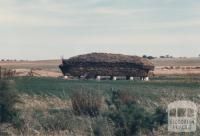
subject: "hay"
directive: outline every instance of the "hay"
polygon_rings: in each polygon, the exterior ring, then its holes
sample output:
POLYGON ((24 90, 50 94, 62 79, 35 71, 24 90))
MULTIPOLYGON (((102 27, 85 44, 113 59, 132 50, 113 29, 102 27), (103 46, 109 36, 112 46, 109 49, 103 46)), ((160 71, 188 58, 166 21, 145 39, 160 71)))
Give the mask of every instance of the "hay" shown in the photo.
POLYGON ((154 65, 146 59, 137 56, 133 56, 117 54, 97 53, 90 53, 92 54, 81 55, 70 58, 66 60, 63 60, 63 64, 60 65, 60 68, 65 76, 66 75, 78 76, 86 74, 91 76, 102 75, 107 76, 105 75, 114 76, 132 76, 143 77, 148 76, 149 71, 154 69, 154 65))

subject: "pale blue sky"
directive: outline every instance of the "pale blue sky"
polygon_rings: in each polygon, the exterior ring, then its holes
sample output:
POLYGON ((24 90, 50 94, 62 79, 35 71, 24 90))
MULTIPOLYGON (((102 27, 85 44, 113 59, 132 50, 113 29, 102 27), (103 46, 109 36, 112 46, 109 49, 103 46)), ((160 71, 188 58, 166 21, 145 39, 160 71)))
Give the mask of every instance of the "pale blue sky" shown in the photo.
POLYGON ((187 56, 191 57, 200 55, 200 0, 0 0, 0 58, 19 59, 57 59, 61 56, 65 56, 65 58, 79 54, 93 52, 108 52, 135 55, 140 55, 144 54, 156 56, 169 54, 175 56, 187 56))

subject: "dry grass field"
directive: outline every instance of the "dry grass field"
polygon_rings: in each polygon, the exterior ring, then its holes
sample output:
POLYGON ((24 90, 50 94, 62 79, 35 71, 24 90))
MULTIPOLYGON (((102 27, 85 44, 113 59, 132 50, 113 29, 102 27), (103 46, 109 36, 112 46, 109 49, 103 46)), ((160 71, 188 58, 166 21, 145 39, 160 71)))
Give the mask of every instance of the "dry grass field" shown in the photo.
POLYGON ((193 67, 200 66, 200 58, 171 58, 173 59, 169 58, 162 58, 164 59, 156 58, 158 59, 153 59, 152 61, 155 65, 157 67, 173 66, 177 67, 180 66, 189 66, 193 67))
MULTIPOLYGON (((200 58, 171 58, 173 59, 167 58, 165 58, 163 59, 158 58, 156 59, 151 60, 154 64, 156 68, 155 68, 154 72, 153 72, 155 76, 166 75, 200 75, 200 58)), ((61 60, 43 60, 39 61, 21 61, 17 62, 11 61, 6 61, 0 62, 0 66, 11 69, 16 69, 17 72, 19 76, 22 76, 27 75, 30 70, 32 70, 34 74, 33 73, 34 76, 49 77, 57 77, 62 76, 62 75, 58 67, 59 64, 61 64, 61 60)))
POLYGON ((62 76, 62 74, 59 69, 58 66, 61 62, 60 60, 45 60, 41 61, 1 61, 0 64, 1 67, 4 68, 16 70, 16 76, 27 76, 31 74, 31 75, 39 77, 58 77, 62 76))
POLYGON ((190 75, 188 76, 195 75, 200 75, 200 58, 174 58, 170 59, 166 58, 164 59, 156 59, 152 60, 156 67, 154 71, 154 75, 158 76, 161 75, 190 75))
POLYGON ((40 61, 0 61, 0 66, 5 67, 3 68, 18 69, 29 69, 33 68, 37 69, 41 69, 53 71, 58 71, 58 69, 59 71, 58 66, 61 62, 60 60, 42 60, 40 61))

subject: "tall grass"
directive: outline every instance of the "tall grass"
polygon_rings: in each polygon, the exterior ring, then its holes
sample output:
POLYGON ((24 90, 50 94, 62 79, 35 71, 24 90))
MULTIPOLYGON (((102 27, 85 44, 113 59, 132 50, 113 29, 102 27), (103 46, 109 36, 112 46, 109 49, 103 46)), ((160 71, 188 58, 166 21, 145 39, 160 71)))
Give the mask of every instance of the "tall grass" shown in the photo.
POLYGON ((16 117, 17 117, 18 112, 16 108, 15 107, 17 103, 21 102, 20 99, 19 95, 16 91, 14 84, 14 82, 10 81, 2 81, 1 79, 0 84, 0 122, 10 122, 16 117))
POLYGON ((92 91, 84 90, 86 91, 80 90, 82 91, 77 91, 73 93, 71 98, 72 104, 73 109, 76 115, 80 115, 84 114, 82 115, 96 116, 100 114, 100 110, 103 103, 102 98, 102 96, 96 91, 92 91))

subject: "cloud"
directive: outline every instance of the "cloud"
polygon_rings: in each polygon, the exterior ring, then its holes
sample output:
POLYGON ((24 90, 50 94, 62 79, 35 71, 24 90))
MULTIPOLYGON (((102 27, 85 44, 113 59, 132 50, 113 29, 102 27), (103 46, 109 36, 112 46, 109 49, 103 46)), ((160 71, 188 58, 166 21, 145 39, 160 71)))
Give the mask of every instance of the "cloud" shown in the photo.
MULTIPOLYGON (((200 22, 199 9, 199 2, 195 0, 191 1, 183 0, 167 0, 163 1, 157 0, 122 0, 89 0, 85 1, 81 0, 19 0, 14 0, 10 1, 0 1, 0 45, 2 46, 13 47, 13 52, 26 51, 27 52, 32 50, 36 52, 43 46, 46 50, 46 46, 52 54, 57 50, 57 54, 61 53, 65 50, 76 52, 96 50, 105 51, 122 51, 128 53, 130 49, 142 52, 142 48, 147 51, 151 50, 152 47, 160 47, 160 49, 171 47, 177 53, 181 45, 189 47, 189 46, 199 48, 198 44, 200 44, 199 35, 200 22), (57 48, 58 45, 61 48, 57 48)), ((193 54, 187 48, 189 54, 193 54)), ((156 48, 153 52, 157 53, 156 48)))
MULTIPOLYGON (((62 0, 54 1, 56 0, 31 0, 28 2, 21 2, 18 0, 14 0, 16 1, 12 3, 6 2, 0 2, 0 25, 25 26, 39 26, 54 27, 58 26, 63 27, 85 27, 92 26, 96 27, 111 26, 118 26, 120 30, 122 27, 138 29, 144 30, 145 29, 158 28, 158 29, 166 27, 179 27, 184 26, 191 27, 198 26, 198 18, 194 21, 187 20, 187 18, 183 20, 172 20, 170 16, 176 16, 179 18, 176 12, 185 14, 185 8, 181 9, 174 9, 163 7, 156 7, 152 8, 142 7, 138 6, 137 8, 122 8, 118 7, 116 3, 119 3, 119 1, 114 2, 113 0, 108 0, 116 6, 101 6, 91 6, 95 3, 107 2, 100 0, 93 0, 83 1, 79 0, 75 1, 69 0, 64 1, 62 0), (163 17, 166 20, 162 20, 163 17)), ((196 11, 190 9, 191 14, 196 11)), ((125 1, 128 3, 134 3, 127 0, 125 1)), ((171 0, 166 3, 174 2, 171 0)), ((147 2, 143 0, 144 3, 147 2)))

